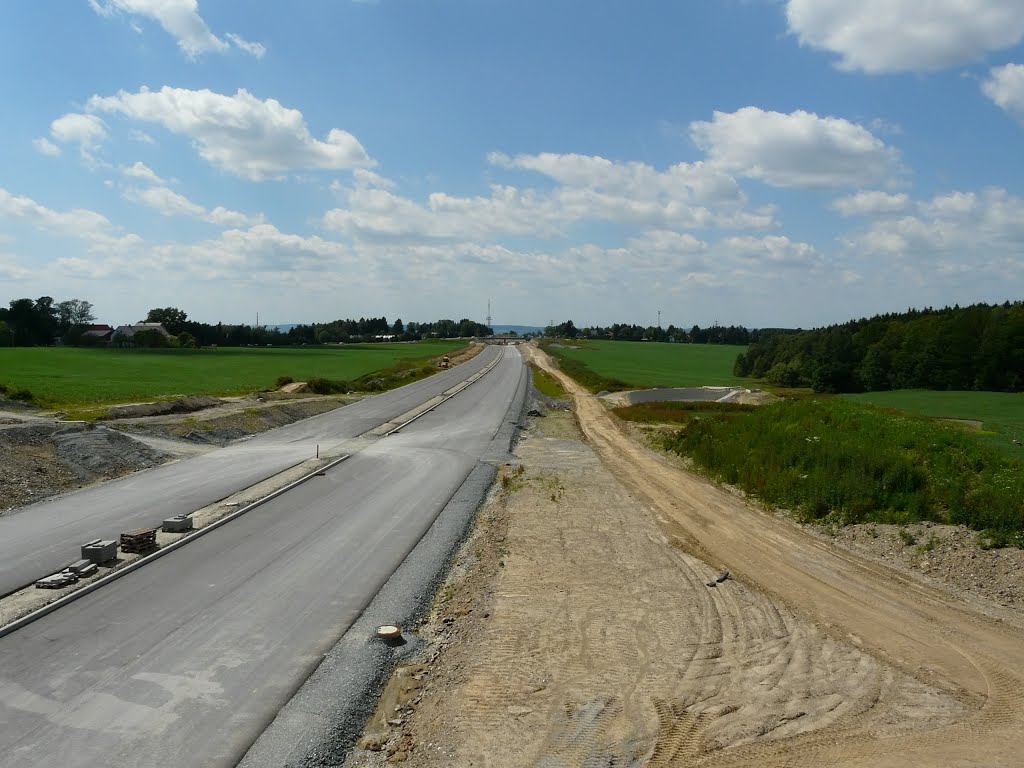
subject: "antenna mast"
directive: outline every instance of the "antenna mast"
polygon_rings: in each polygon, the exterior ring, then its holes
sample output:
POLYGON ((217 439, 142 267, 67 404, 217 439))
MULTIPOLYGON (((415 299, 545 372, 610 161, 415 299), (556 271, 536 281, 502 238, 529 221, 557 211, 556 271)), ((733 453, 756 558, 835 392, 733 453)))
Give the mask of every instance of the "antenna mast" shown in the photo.
POLYGON ((486 320, 486 324, 489 328, 492 326, 491 305, 490 299, 488 299, 488 303, 486 320))

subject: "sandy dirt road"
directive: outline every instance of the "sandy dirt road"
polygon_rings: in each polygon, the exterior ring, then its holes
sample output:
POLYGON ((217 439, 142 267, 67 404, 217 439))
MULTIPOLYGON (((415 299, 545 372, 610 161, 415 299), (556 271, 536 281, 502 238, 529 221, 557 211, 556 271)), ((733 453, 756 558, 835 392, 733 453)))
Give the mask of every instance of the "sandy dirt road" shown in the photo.
MULTIPOLYGON (((919 697, 917 708, 929 701, 948 716, 918 720, 909 706, 903 729, 898 719, 881 727, 870 718, 842 717, 835 728, 825 724, 780 739, 729 740, 729 748, 706 755, 707 764, 726 766, 1024 766, 1024 632, 990 619, 944 591, 907 579, 896 571, 828 546, 791 524, 758 511, 731 494, 681 470, 629 438, 598 400, 558 371, 546 355, 530 347, 526 355, 553 374, 573 397, 577 422, 599 460, 621 484, 653 510, 660 528, 679 550, 712 565, 729 567, 734 577, 781 611, 778 638, 785 637, 787 622, 796 622, 819 632, 833 645, 829 658, 860 648, 869 666, 878 664, 880 680, 895 672, 903 682, 901 696, 919 697), (924 687, 912 693, 907 680, 924 687), (964 709, 955 717, 952 700, 964 709)), ((714 734, 717 720, 728 720, 729 711, 697 706, 684 698, 659 704, 659 737, 650 764, 705 764, 697 747, 714 734), (679 744, 694 750, 685 762, 669 756, 679 744)), ((742 629, 759 609, 737 604, 731 612, 742 629)), ((736 690, 736 701, 741 708, 753 697, 736 690)), ((832 693, 843 699, 850 692, 841 686, 832 693)))

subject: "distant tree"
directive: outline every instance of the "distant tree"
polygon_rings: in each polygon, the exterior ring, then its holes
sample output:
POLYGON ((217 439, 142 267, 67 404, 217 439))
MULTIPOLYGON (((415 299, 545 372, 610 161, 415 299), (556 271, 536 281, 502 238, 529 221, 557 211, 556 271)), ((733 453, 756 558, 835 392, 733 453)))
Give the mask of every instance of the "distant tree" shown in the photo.
POLYGON ((35 301, 36 337, 35 343, 42 345, 52 344, 58 333, 58 313, 52 297, 42 296, 35 301))
POLYGON ((170 346, 168 338, 158 330, 154 329, 147 329, 134 333, 130 341, 136 346, 147 348, 165 348, 170 346))
POLYGON ((403 323, 400 318, 395 320, 391 330, 393 334, 400 336, 405 333, 405 328, 403 323))
POLYGON ((35 302, 27 297, 10 301, 7 320, 13 332, 13 346, 31 346, 39 343, 38 338, 39 324, 35 309, 35 302))
POLYGON ((183 331, 177 335, 178 344, 182 348, 196 348, 198 345, 195 336, 186 331, 183 331))
POLYGON ((571 319, 556 326, 548 326, 545 330, 545 336, 573 339, 577 338, 579 332, 571 319))
POLYGON ((56 308, 59 333, 65 334, 73 328, 89 325, 96 319, 93 313, 93 306, 90 302, 78 299, 71 299, 57 303, 56 308))
POLYGON ((175 307, 168 307, 164 308, 157 308, 151 309, 147 315, 145 322, 150 323, 160 323, 171 335, 176 335, 182 332, 185 328, 188 318, 187 313, 175 307))
POLYGON ((0 347, 9 347, 14 345, 14 332, 6 321, 0 319, 0 347))

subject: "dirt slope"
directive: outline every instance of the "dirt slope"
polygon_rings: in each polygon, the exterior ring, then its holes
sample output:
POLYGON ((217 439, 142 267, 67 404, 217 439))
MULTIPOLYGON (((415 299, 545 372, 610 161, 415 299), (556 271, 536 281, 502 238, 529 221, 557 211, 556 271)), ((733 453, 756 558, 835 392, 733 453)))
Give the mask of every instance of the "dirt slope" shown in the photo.
MULTIPOLYGON (((599 401, 554 368, 549 358, 533 348, 525 354, 552 373, 574 397, 577 422, 602 463, 626 487, 653 509, 661 528, 679 549, 710 563, 727 565, 737 579, 759 590, 773 605, 787 606, 792 616, 806 618, 838 648, 860 647, 872 664, 893 668, 926 687, 921 702, 957 699, 969 712, 956 722, 930 720, 928 729, 901 733, 898 728, 879 728, 876 723, 847 718, 842 726, 819 728, 766 743, 759 740, 707 755, 707 764, 727 766, 907 766, 1017 766, 1024 761, 1024 632, 988 618, 943 590, 918 583, 885 566, 830 546, 789 523, 758 512, 736 497, 681 470, 629 438, 599 401)), ((668 753, 667 764, 705 765, 698 753, 684 763, 671 757, 676 745, 706 744, 728 712, 696 711, 685 698, 661 704, 659 739, 652 765, 668 753)), ((758 612, 738 603, 733 613, 737 626, 745 626, 758 612)), ((599 709, 586 717, 580 727, 595 729, 602 722, 599 709)), ((778 637, 793 637, 782 619, 778 637)), ((814 668, 812 659, 803 659, 797 669, 814 668)), ((842 698, 849 692, 841 687, 834 692, 842 698)), ((549 765, 584 764, 572 760, 549 765)))

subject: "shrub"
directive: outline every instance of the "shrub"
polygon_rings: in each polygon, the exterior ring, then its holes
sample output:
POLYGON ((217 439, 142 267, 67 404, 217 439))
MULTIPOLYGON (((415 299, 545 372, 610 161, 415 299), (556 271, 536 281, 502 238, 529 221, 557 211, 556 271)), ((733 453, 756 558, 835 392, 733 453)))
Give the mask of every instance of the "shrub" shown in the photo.
POLYGON ((290 376, 281 376, 276 379, 276 388, 280 389, 281 388, 289 384, 294 383, 294 378, 290 376))
POLYGON ((7 395, 10 399, 22 401, 28 403, 32 402, 34 400, 34 396, 32 392, 25 388, 16 388, 8 391, 7 395))
POLYGON ((341 380, 334 380, 323 378, 312 378, 307 383, 309 390, 317 394, 327 395, 336 394, 344 394, 352 391, 352 387, 349 382, 341 380))

